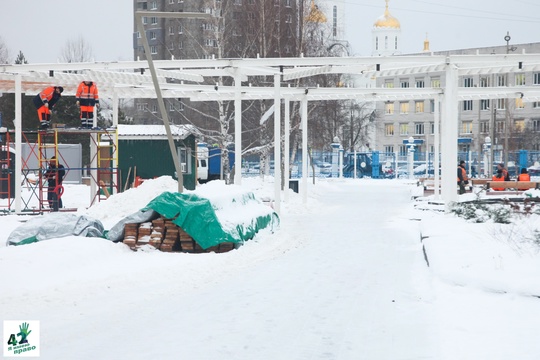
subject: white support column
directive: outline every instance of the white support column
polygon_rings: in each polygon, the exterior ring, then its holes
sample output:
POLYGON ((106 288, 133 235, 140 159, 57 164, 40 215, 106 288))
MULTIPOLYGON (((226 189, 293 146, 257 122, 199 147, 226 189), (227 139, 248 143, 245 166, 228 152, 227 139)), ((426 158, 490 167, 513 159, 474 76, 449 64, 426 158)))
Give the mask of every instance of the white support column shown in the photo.
POLYGON ((117 127, 118 126, 119 116, 119 103, 118 94, 116 90, 113 90, 113 123, 113 127, 117 127))
POLYGON ((308 126, 307 122, 308 118, 308 101, 306 97, 301 101, 301 115, 302 137, 302 184, 301 188, 302 196, 302 200, 304 204, 307 204, 307 186, 308 164, 308 135, 307 137, 308 126))
POLYGON ((445 88, 444 100, 441 129, 442 186, 441 188, 442 196, 447 212, 451 203, 456 202, 458 198, 457 191, 457 152, 458 118, 457 114, 458 104, 458 98, 457 94, 458 86, 458 71, 454 64, 449 63, 446 67, 445 78, 446 83, 445 88))
MULTIPOLYGON (((17 214, 21 213, 22 179, 22 79, 21 75, 15 75, 15 118, 14 122, 15 130, 15 180, 15 205, 15 211, 17 214)), ((9 157, 9 150, 8 155, 9 157)))
POLYGON ((434 199, 439 200, 440 198, 440 176, 439 172, 440 164, 439 156, 440 150, 440 96, 436 96, 434 99, 434 158, 433 162, 434 172, 434 199))
POLYGON ((284 103, 284 155, 284 190, 285 190, 284 195, 284 201, 286 202, 288 201, 290 170, 289 172, 290 166, 290 100, 285 98, 284 103))
POLYGON ((242 111, 241 88, 241 76, 237 68, 237 73, 234 78, 234 88, 235 92, 234 109, 235 139, 235 168, 234 183, 241 186, 242 178, 242 153, 241 155, 242 148, 242 111))
POLYGON ((274 139, 275 137, 274 146, 274 171, 275 193, 274 209, 278 215, 280 214, 281 196, 281 103, 280 84, 281 74, 274 74, 274 91, 275 89, 274 98, 274 139))

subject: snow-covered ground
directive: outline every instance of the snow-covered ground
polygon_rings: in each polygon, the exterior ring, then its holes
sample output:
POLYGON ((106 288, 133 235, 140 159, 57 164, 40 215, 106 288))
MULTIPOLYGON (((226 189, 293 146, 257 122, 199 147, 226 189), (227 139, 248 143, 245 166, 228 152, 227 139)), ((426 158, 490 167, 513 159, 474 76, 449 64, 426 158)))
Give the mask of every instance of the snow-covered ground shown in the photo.
MULTIPOLYGON (((8 234, 26 219, 17 215, 0 216, 0 320, 40 320, 41 330, 41 359, 447 359, 540 359, 540 324, 535 315, 540 313, 540 250, 534 235, 539 228, 538 215, 521 216, 511 224, 473 223, 439 211, 412 198, 417 186, 394 180, 318 179, 316 185, 309 184, 307 205, 302 204, 301 196, 289 191, 289 201, 281 205, 281 228, 274 233, 264 231, 235 251, 221 254, 186 254, 128 250, 126 246, 101 239, 69 237, 16 247, 4 247, 8 234)), ((163 191, 176 191, 176 182, 165 177, 146 182, 140 187, 115 196, 88 209, 88 187, 75 185, 65 187, 64 206, 79 208, 79 213, 98 218, 108 230, 119 220, 141 208, 163 191)), ((217 182, 198 187, 197 193, 218 199, 221 193, 250 190, 260 197, 272 198, 274 185, 268 179, 244 178, 242 189, 217 182)))

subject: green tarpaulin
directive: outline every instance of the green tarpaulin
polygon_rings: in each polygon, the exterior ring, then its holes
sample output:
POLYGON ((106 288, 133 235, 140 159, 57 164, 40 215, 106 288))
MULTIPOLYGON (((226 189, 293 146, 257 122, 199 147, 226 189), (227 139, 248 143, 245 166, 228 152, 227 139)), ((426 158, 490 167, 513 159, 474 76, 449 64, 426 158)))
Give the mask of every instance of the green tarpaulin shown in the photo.
MULTIPOLYGON (((268 227, 272 229, 279 224, 278 216, 272 209, 256 200, 252 193, 245 194, 241 199, 231 199, 232 203, 239 202, 243 205, 250 206, 256 205, 259 209, 250 209, 251 216, 244 217, 241 222, 223 224, 218 217, 210 201, 194 194, 188 194, 165 192, 151 201, 142 211, 145 212, 151 209, 167 219, 172 219, 174 223, 185 231, 204 249, 226 242, 241 243, 252 238, 260 230, 268 227)), ((220 211, 227 211, 226 208, 220 211)))

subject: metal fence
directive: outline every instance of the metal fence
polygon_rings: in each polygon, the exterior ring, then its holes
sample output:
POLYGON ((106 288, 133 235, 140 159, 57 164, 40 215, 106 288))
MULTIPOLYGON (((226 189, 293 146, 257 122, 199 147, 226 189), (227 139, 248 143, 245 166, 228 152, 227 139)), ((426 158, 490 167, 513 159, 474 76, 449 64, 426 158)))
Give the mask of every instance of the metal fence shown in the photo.
MULTIPOLYGON (((493 160, 489 161, 486 153, 468 152, 459 152, 456 157, 456 166, 461 159, 465 161, 468 172, 471 177, 490 177, 496 170, 496 165, 503 162, 504 153, 496 149, 493 153, 493 160), (491 162, 491 171, 485 167, 487 162, 491 162)), ((371 152, 358 154, 367 154, 373 159, 377 153, 378 166, 382 173, 377 178, 408 178, 408 153, 400 153, 371 152)), ((320 151, 312 151, 311 156, 312 161, 308 159, 308 177, 339 177, 338 152, 320 151)), ((516 177, 522 168, 529 168, 533 173, 537 170, 540 174, 540 151, 519 150, 508 153, 508 161, 506 167, 512 177, 516 177)), ((413 176, 417 178, 435 176, 434 165, 435 153, 414 152, 413 161, 413 176)), ((273 160, 271 159, 267 165, 267 169, 261 169, 261 163, 251 157, 250 161, 245 161, 242 172, 243 176, 259 176, 263 173, 272 177, 274 173, 273 160)), ((291 159, 291 165, 289 170, 291 178, 302 178, 302 153, 298 152, 295 159, 291 159)), ((354 158, 350 152, 343 152, 343 169, 349 164, 347 159, 354 158)), ((346 173, 344 177, 354 177, 354 174, 346 173)), ((364 173, 364 177, 374 177, 369 174, 364 173)), ((357 163, 357 168, 361 168, 363 164, 357 163)))

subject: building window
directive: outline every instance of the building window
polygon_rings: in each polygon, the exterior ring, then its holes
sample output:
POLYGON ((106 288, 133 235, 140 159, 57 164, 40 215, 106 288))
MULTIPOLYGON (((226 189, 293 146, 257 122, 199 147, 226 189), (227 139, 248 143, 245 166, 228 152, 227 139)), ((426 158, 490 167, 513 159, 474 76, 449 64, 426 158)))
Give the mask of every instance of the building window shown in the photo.
POLYGON ((170 26, 172 27, 169 27, 169 35, 173 35, 174 33, 174 27, 170 26))
POLYGON ((490 78, 488 77, 480 77, 479 82, 479 86, 482 87, 490 87, 490 78))
POLYGON ((407 79, 403 79, 401 80, 400 81, 400 87, 403 88, 409 88, 409 81, 407 79))
POLYGON ((393 136, 394 134, 394 125, 392 124, 385 124, 385 135, 388 136, 393 136))
POLYGON ((400 155, 404 155, 407 154, 408 150, 408 146, 406 145, 399 145, 399 153, 400 155))
POLYGON ((441 87, 441 83, 440 78, 432 78, 431 81, 431 87, 434 88, 439 88, 441 87))
POLYGON ((152 24, 154 25, 158 23, 157 18, 158 17, 151 17, 151 24, 152 24))
POLYGON ((533 119, 532 122, 532 127, 533 131, 538 132, 540 131, 540 119, 533 119))
POLYGON ((385 80, 385 82, 384 87, 387 88, 394 88, 394 84, 393 80, 385 80))
POLYGON ((533 108, 538 109, 536 108, 540 108, 540 102, 536 101, 538 102, 533 102, 532 104, 533 108))
POLYGON ((154 31, 150 31, 150 38, 151 40, 155 40, 156 38, 156 32, 154 31))
POLYGON ((151 49, 151 54, 157 54, 157 46, 154 45, 150 47, 151 49))
POLYGON ((534 73, 533 76, 533 84, 536 85, 540 85, 540 73, 534 73))
POLYGON ((471 100, 467 100, 463 101, 463 110, 466 111, 472 111, 473 109, 473 101, 471 100))
POLYGON ((490 130, 489 121, 481 121, 479 125, 480 129, 480 133, 489 133, 490 130))
POLYGON ((485 111, 490 109, 490 100, 484 99, 482 100, 480 100, 480 107, 482 111, 485 111))
POLYGON ((430 122, 430 133, 431 135, 435 134, 435 124, 434 122, 430 122))
POLYGON ((375 48, 377 51, 379 47, 378 44, 379 40, 378 42, 378 37, 376 37, 375 40, 375 48))
POLYGON ((517 74, 515 74, 515 85, 518 86, 522 86, 526 85, 525 74, 521 73, 517 74))
POLYGON ((395 40, 395 50, 399 49, 398 48, 398 38, 396 35, 395 40))
POLYGON ((183 34, 183 26, 180 24, 178 27, 178 34, 183 34))
POLYGON ((248 20, 254 21, 255 19, 255 13, 251 12, 248 12, 248 20))
POLYGON ((506 86, 506 75, 497 75, 497 86, 502 87, 502 86, 506 86))
POLYGON ((464 134, 472 134, 472 121, 463 121, 462 124, 462 129, 461 133, 464 134))
POLYGON ((415 112, 418 113, 423 113, 424 111, 424 101, 415 101, 415 112))
POLYGON ((169 106, 169 111, 171 112, 175 111, 175 108, 173 103, 170 103, 169 106))
POLYGON ((288 23, 292 23, 292 16, 291 14, 287 14, 286 17, 286 18, 285 22, 288 23))
POLYGON ((495 123, 496 129, 494 130, 498 133, 504 133, 505 127, 505 122, 503 121, 496 121, 496 125, 495 123))
POLYGON ((522 98, 516 98, 515 101, 515 108, 518 109, 524 109, 525 105, 524 107, 524 102, 522 98))
POLYGON ((416 88, 423 88, 425 87, 425 83, 423 79, 416 79, 416 88))
POLYGON ((386 115, 390 115, 394 114, 394 103, 388 102, 390 103, 385 103, 385 113, 386 115))
POLYGON ((415 135, 424 135, 424 123, 415 123, 415 135))
POLYGON ((143 24, 147 24, 148 22, 148 21, 147 17, 143 17, 142 20, 143 24))
POLYGON ((157 8, 157 3, 156 1, 152 1, 151 4, 151 10, 156 10, 157 8))
POLYGON ((505 110, 506 108, 506 99, 497 99, 497 105, 496 109, 499 110, 505 110))
POLYGON ((430 100, 430 112, 433 113, 435 112, 435 100, 430 100))
POLYGON ((404 124, 400 124, 400 135, 408 135, 408 124, 406 123, 402 123, 404 124))
POLYGON ((474 79, 470 77, 466 77, 464 78, 463 79, 463 86, 466 87, 473 87, 474 85, 473 80, 474 79))
POLYGON ((523 119, 518 119, 514 120, 514 129, 519 132, 523 132, 525 129, 525 120, 523 119))
POLYGON ((152 106, 152 113, 157 113, 157 106, 158 105, 154 104, 152 106))
POLYGON ((234 5, 242 5, 242 0, 234 0, 234 5))
POLYGON ((178 44, 178 49, 183 49, 183 41, 179 41, 178 44))
POLYGON ((384 150, 386 154, 390 154, 394 152, 394 146, 390 145, 385 145, 384 148, 384 150))
POLYGON ((408 114, 409 112, 409 102, 401 102, 400 105, 400 113, 403 114, 408 114))

